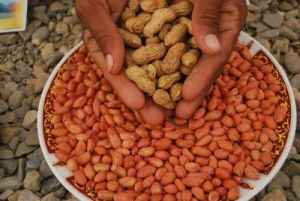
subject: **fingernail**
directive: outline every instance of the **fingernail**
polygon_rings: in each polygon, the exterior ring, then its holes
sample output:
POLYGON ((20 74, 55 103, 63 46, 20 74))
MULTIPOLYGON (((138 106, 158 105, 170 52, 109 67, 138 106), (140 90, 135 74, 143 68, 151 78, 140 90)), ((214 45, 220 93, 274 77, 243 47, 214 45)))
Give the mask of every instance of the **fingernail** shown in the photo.
POLYGON ((113 63, 114 63, 113 58, 114 57, 110 54, 107 54, 106 57, 107 70, 110 72, 112 71, 113 63))
POLYGON ((221 46, 219 41, 216 35, 212 34, 208 34, 205 38, 205 42, 208 48, 209 48, 213 51, 215 52, 219 52, 221 50, 221 46))

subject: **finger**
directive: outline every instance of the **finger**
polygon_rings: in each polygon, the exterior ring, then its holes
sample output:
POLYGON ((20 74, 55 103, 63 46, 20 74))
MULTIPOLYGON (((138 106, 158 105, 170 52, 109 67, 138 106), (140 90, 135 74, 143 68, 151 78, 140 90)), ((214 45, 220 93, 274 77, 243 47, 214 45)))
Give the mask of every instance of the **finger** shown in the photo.
POLYGON ((89 52, 94 59, 97 65, 100 67, 103 74, 106 79, 116 91, 121 100, 123 101, 125 105, 134 110, 138 110, 144 107, 145 102, 145 98, 143 94, 137 87, 133 82, 132 83, 122 71, 119 75, 114 75, 108 72, 108 70, 104 67, 105 65, 105 59, 104 55, 99 48, 96 42, 92 37, 91 33, 88 31, 84 31, 84 37, 83 37, 89 51, 89 52))
POLYGON ((224 0, 193 0, 194 7, 192 17, 192 24, 193 34, 199 48, 205 53, 210 54, 214 54, 221 51, 221 45, 219 41, 219 29, 218 31, 219 25, 219 19, 221 8, 224 0))
POLYGON ((206 91, 202 93, 195 98, 191 100, 182 100, 177 104, 176 111, 176 117, 180 118, 181 119, 188 119, 192 117, 195 112, 201 104, 206 94, 206 91))
POLYGON ((159 106, 153 102, 149 97, 148 99, 147 97, 145 106, 139 111, 145 122, 146 122, 153 125, 158 125, 163 123, 164 122, 165 116, 164 109, 159 106))
POLYGON ((111 16, 112 13, 114 15, 119 13, 117 9, 113 10, 108 6, 119 1, 115 0, 110 0, 110 5, 105 1, 101 0, 77 0, 75 6, 78 17, 88 30, 90 30, 98 44, 105 57, 106 64, 105 62, 104 66, 113 74, 117 74, 122 70, 124 59, 124 55, 125 53, 123 40, 114 22, 114 20, 111 16))

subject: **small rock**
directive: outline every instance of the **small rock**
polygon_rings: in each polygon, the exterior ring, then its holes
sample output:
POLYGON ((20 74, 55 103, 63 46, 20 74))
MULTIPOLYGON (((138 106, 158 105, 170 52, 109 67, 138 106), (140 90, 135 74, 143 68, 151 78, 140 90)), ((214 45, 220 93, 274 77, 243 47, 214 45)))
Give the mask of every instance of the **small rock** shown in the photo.
POLYGON ((279 31, 276 29, 269 29, 271 30, 267 30, 262 32, 257 35, 257 38, 261 38, 268 39, 276 37, 279 35, 279 31))
POLYGON ((293 6, 288 2, 284 1, 280 3, 278 7, 280 9, 278 10, 285 11, 289 11, 293 9, 293 6))
POLYGON ((7 160, 0 160, 0 167, 4 168, 6 173, 6 174, 11 175, 13 175, 17 169, 18 167, 18 161, 15 159, 11 159, 7 160))
POLYGON ((290 11, 286 13, 285 14, 285 19, 288 20, 291 18, 293 18, 297 17, 300 13, 298 9, 295 9, 290 11))
POLYGON ((57 34, 62 34, 60 35, 66 34, 69 30, 68 25, 64 22, 58 22, 56 25, 55 30, 57 34))
POLYGON ((61 200, 52 193, 49 194, 43 197, 41 201, 59 201, 61 200))
POLYGON ((300 27, 300 21, 296 20, 298 19, 292 18, 284 22, 284 25, 291 29, 292 30, 297 31, 300 27))
POLYGON ((300 88, 300 73, 296 74, 296 75, 292 77, 291 82, 292 87, 293 87, 299 90, 300 88))
POLYGON ((0 65, 0 70, 4 71, 5 72, 10 73, 11 71, 15 66, 15 64, 10 61, 5 62, 7 63, 1 64, 0 65))
POLYGON ((36 130, 34 131, 29 132, 27 136, 26 135, 25 144, 26 144, 30 146, 39 145, 39 141, 37 132, 36 130))
POLYGON ((9 107, 13 110, 20 106, 25 97, 25 95, 22 91, 18 90, 17 90, 13 92, 9 98, 9 107))
POLYGON ((63 198, 64 197, 66 193, 66 189, 63 187, 61 187, 57 190, 53 192, 55 193, 53 193, 56 197, 63 198))
POLYGON ((281 26, 279 29, 279 32, 280 36, 284 37, 290 40, 294 41, 298 40, 298 36, 297 33, 296 33, 292 30, 289 28, 285 26, 281 26))
POLYGON ((19 60, 16 64, 16 69, 18 74, 21 78, 25 78, 31 75, 32 71, 32 68, 27 64, 22 61, 19 60))
POLYGON ((20 193, 17 201, 40 201, 40 198, 36 195, 30 191, 25 189, 20 192, 20 193))
POLYGON ((10 149, 6 148, 2 148, 4 149, 0 149, 0 159, 10 159, 14 158, 14 154, 13 153, 10 149))
POLYGON ((292 189, 293 191, 296 195, 299 200, 300 198, 300 176, 297 175, 293 177, 292 182, 292 189))
POLYGON ((267 13, 263 15, 262 21, 267 25, 272 28, 277 28, 281 26, 284 21, 283 16, 278 13, 267 13))
POLYGON ((10 45, 14 44, 18 42, 18 35, 16 34, 1 34, 0 37, 0 43, 4 44, 5 45, 10 45))
POLYGON ((41 51, 41 55, 44 62, 45 60, 45 63, 54 52, 55 51, 54 47, 52 43, 49 43, 45 44, 41 51))
POLYGON ((19 157, 27 154, 32 152, 35 148, 34 146, 29 146, 24 143, 26 142, 23 142, 19 144, 15 154, 16 157, 19 157))
POLYGON ((4 179, 5 173, 5 169, 4 168, 0 168, 0 181, 3 177, 4 179))
POLYGON ((30 110, 32 111, 28 111, 25 116, 22 124, 23 127, 28 129, 32 127, 32 125, 36 122, 37 116, 37 111, 35 110, 30 110))
POLYGON ((279 51, 284 53, 288 52, 289 48, 289 40, 285 39, 281 39, 283 40, 276 40, 274 44, 273 45, 272 50, 275 52, 277 52, 278 49, 279 51))
POLYGON ((20 134, 20 129, 18 128, 6 127, 1 133, 1 142, 4 144, 8 144, 11 140, 14 137, 20 134))
POLYGON ((8 197, 12 195, 14 192, 13 190, 9 189, 0 194, 0 200, 4 200, 3 201, 8 199, 8 197))
POLYGON ((41 187, 41 184, 42 178, 39 172, 34 170, 32 170, 28 172, 25 177, 24 182, 24 188, 32 191, 35 192, 39 191, 41 187))
POLYGON ((49 35, 49 31, 47 26, 44 26, 37 28, 34 32, 32 36, 32 43, 36 45, 40 45, 49 35))
POLYGON ((286 197, 283 191, 278 189, 275 189, 273 190, 269 193, 263 197, 262 201, 287 201, 286 197))
POLYGON ((33 7, 35 8, 33 9, 34 11, 33 13, 35 18, 40 20, 44 23, 47 24, 49 22, 49 18, 46 14, 46 6, 44 5, 40 6, 33 7))
POLYGON ((13 137, 9 143, 8 145, 10 149, 14 152, 16 151, 17 147, 21 140, 20 140, 19 136, 15 136, 17 137, 13 137))
POLYGON ((300 175, 300 164, 297 163, 293 161, 287 161, 285 165, 283 167, 283 172, 287 175, 291 177, 292 176, 296 175, 300 175))
POLYGON ((8 105, 4 100, 0 98, 0 113, 2 113, 8 110, 8 105))
POLYGON ((79 23, 79 21, 77 17, 75 16, 67 16, 63 18, 63 21, 67 24, 71 25, 79 23))
POLYGON ((44 160, 43 160, 40 166, 39 172, 40 172, 43 177, 44 178, 48 178, 49 176, 53 176, 53 174, 46 161, 44 160))
POLYGON ((82 32, 82 28, 80 24, 75 24, 72 28, 72 33, 76 36, 80 36, 82 32))
POLYGON ((6 112, 5 114, 1 115, 0 116, 0 123, 12 123, 16 121, 16 114, 13 112, 6 112))
POLYGON ((50 6, 49 10, 52 12, 63 12, 67 10, 69 8, 63 4, 59 1, 54 1, 56 2, 53 2, 50 6))
POLYGON ((25 43, 26 42, 32 37, 32 35, 36 29, 40 26, 42 22, 39 20, 34 20, 27 26, 25 31, 19 32, 19 34, 25 43))
POLYGON ((297 197, 295 195, 292 191, 288 190, 285 190, 285 193, 288 201, 298 201, 297 197))
POLYGON ((4 54, 2 55, 6 54, 6 53, 8 49, 6 46, 4 46, 0 45, 0 54, 4 54))
POLYGON ((18 84, 14 82, 10 81, 11 82, 5 82, 3 88, 1 85, 0 90, 0 94, 2 98, 2 99, 7 100, 12 92, 16 90, 17 90, 18 86, 18 84))
POLYGON ((8 201, 18 201, 19 193, 20 195, 21 190, 16 191, 14 194, 13 193, 10 197, 9 195, 8 201))
POLYGON ((43 195, 51 193, 51 192, 55 191, 60 188, 60 182, 54 177, 50 177, 48 178, 44 180, 43 179, 42 185, 41 192, 43 195))
POLYGON ((57 51, 55 52, 54 52, 46 62, 47 63, 45 63, 48 68, 51 67, 52 67, 57 64, 60 59, 64 56, 61 52, 57 51))
POLYGON ((20 158, 18 161, 18 166, 17 177, 21 180, 25 179, 24 178, 25 170, 26 159, 24 158, 20 158))
POLYGON ((0 192, 2 192, 9 189, 16 190, 18 190, 22 185, 22 183, 17 177, 13 176, 11 177, 6 177, 0 180, 0 192))
POLYGON ((289 188, 290 186, 291 180, 286 174, 281 171, 279 171, 272 181, 271 183, 273 183, 274 185, 274 183, 280 186, 285 188, 289 188))
POLYGON ((26 167, 26 172, 30 170, 36 170, 40 168, 41 164, 44 159, 42 152, 40 148, 36 149, 32 154, 27 155, 27 158, 30 160, 27 160, 26 167))

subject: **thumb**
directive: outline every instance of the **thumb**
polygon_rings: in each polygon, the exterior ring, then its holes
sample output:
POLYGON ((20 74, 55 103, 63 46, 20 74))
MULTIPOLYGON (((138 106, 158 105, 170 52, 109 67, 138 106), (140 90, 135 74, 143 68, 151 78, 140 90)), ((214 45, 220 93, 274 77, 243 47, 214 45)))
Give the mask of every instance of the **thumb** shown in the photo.
POLYGON ((76 0, 76 12, 79 18, 85 27, 92 33, 93 37, 96 41, 106 59, 106 64, 107 70, 113 74, 118 74, 122 70, 124 59, 124 43, 122 38, 110 14, 110 10, 107 5, 106 1, 84 0, 76 0))
POLYGON ((219 18, 223 0, 194 0, 194 7, 192 17, 192 24, 193 34, 199 48, 205 53, 209 54, 213 54, 218 53, 221 49, 220 41, 218 37, 219 29, 218 31, 219 25, 219 18))

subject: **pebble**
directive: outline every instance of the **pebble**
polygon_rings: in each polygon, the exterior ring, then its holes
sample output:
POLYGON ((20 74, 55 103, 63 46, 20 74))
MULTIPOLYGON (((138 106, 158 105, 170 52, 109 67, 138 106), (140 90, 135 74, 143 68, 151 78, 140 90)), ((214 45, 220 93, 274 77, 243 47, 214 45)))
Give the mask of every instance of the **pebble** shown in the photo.
POLYGON ((20 193, 17 201, 40 201, 40 198, 32 192, 28 190, 25 189, 20 192, 20 193))
POLYGON ((21 180, 23 180, 25 176, 25 172, 26 158, 20 158, 18 161, 18 166, 17 177, 21 180))
POLYGON ((18 201, 19 193, 20 195, 21 190, 19 190, 17 191, 8 198, 8 201, 18 201))
POLYGON ((54 52, 55 50, 53 44, 54 43, 46 43, 42 49, 41 52, 41 56, 44 62, 46 62, 49 58, 54 52))
POLYGON ((67 16, 63 18, 63 21, 67 24, 71 25, 79 23, 79 21, 77 17, 75 16, 67 16))
POLYGON ((0 64, 0 70, 5 71, 3 72, 11 73, 11 71, 15 66, 15 64, 10 61, 5 62, 4 64, 0 64))
POLYGON ((49 10, 52 12, 63 12, 67 10, 69 8, 63 4, 59 1, 56 1, 54 2, 50 5, 49 10))
POLYGON ((280 170, 271 182, 272 184, 276 184, 280 186, 285 188, 289 188, 291 183, 291 179, 283 172, 281 171, 280 170))
POLYGON ((25 95, 22 91, 18 90, 15 91, 10 95, 8 103, 9 103, 10 110, 11 109, 13 110, 20 106, 25 97, 25 95))
POLYGON ((298 40, 298 34, 296 33, 292 30, 286 26, 282 26, 279 28, 279 32, 280 36, 284 37, 290 40, 294 41, 298 40))
POLYGON ((63 186, 61 187, 57 190, 52 193, 57 197, 62 198, 64 197, 66 193, 66 190, 63 186))
POLYGON ((10 176, 10 175, 14 174, 18 167, 18 160, 14 159, 11 159, 7 160, 0 160, 0 167, 1 167, 5 170, 6 174, 10 176))
POLYGON ((16 121, 16 114, 13 112, 7 112, 4 114, 0 115, 0 123, 12 123, 16 121))
POLYGON ((33 192, 36 192, 40 190, 41 186, 41 184, 42 178, 39 172, 35 170, 32 170, 28 172, 25 177, 24 182, 24 188, 25 188, 33 192))
POLYGON ((7 127, 5 128, 1 131, 1 142, 4 144, 8 144, 11 140, 14 137, 20 134, 20 129, 18 128, 7 127))
POLYGON ((279 189, 275 189, 271 191, 271 192, 264 196, 262 200, 260 201, 287 201, 286 197, 283 191, 279 189))
POLYGON ((35 122, 36 122, 37 116, 37 111, 35 110, 30 110, 32 111, 28 111, 26 114, 22 123, 22 126, 25 128, 30 129, 35 122))
POLYGON ((61 52, 57 51, 52 54, 51 55, 45 63, 48 68, 51 67, 52 67, 57 64, 57 61, 58 63, 60 59, 64 56, 61 52))
POLYGON ((49 18, 46 14, 45 11, 46 13, 46 6, 44 5, 40 6, 38 6, 34 7, 33 12, 34 10, 34 17, 39 20, 46 24, 48 23, 50 19, 49 18))
POLYGON ((0 168, 0 179, 4 178, 5 174, 5 169, 4 168, 0 168))
POLYGON ((40 45, 49 35, 49 31, 47 26, 43 26, 38 28, 37 28, 32 35, 32 43, 36 45, 40 45))
POLYGON ((14 192, 13 190, 9 189, 0 194, 0 200, 4 200, 3 201, 8 199, 8 197, 12 195, 14 192))
POLYGON ((288 2, 284 1, 280 3, 278 7, 280 9, 278 10, 285 11, 289 11, 293 9, 293 6, 288 2))
POLYGON ((283 53, 284 53, 288 52, 289 48, 289 44, 290 44, 288 39, 279 39, 275 41, 272 47, 272 51, 276 52, 279 51, 283 53))
POLYGON ((17 90, 18 86, 18 84, 12 81, 8 81, 10 82, 5 82, 2 87, 1 84, 0 85, 1 86, 0 89, 0 94, 2 98, 2 99, 7 100, 12 92, 16 90, 17 90))
POLYGON ((24 42, 27 42, 32 36, 34 32, 42 23, 40 20, 33 20, 26 28, 26 30, 22 32, 19 32, 20 37, 22 38, 24 42))
POLYGON ((41 192, 44 196, 45 195, 51 192, 58 190, 60 187, 60 182, 54 177, 50 177, 46 179, 44 181, 43 179, 42 185, 41 192))
POLYGON ((69 29, 68 25, 64 22, 58 22, 56 25, 55 30, 57 34, 62 35, 68 33, 69 29))
POLYGON ((1 34, 0 37, 0 43, 4 44, 5 45, 10 45, 14 44, 18 42, 18 38, 19 38, 17 34, 1 34))
POLYGON ((277 13, 265 13, 267 14, 263 14, 263 16, 262 21, 268 26, 272 28, 277 28, 281 26, 283 24, 284 20, 283 16, 281 14, 277 13))
POLYGON ((33 146, 29 146, 25 144, 27 143, 23 142, 19 144, 16 151, 15 156, 18 157, 25 155, 29 153, 30 153, 35 150, 35 147, 33 146))
POLYGON ((0 159, 10 159, 14 158, 14 153, 8 148, 3 148, 1 149, 0 150, 0 159))
POLYGON ((19 136, 15 136, 17 137, 13 137, 11 141, 10 141, 8 145, 11 150, 15 152, 19 143, 20 143, 20 139, 19 136))
POLYGON ((295 10, 292 10, 286 13, 285 15, 285 19, 287 19, 288 21, 288 19, 297 17, 300 13, 300 11, 297 9, 293 9, 295 10))
POLYGON ((0 192, 2 192, 9 189, 16 190, 17 190, 22 186, 22 182, 15 176, 10 176, 12 177, 6 177, 0 180, 0 192))
POLYGON ((0 99, 0 113, 2 113, 8 110, 8 105, 1 97, 0 99))
POLYGON ((300 175, 297 175, 293 177, 292 182, 292 189, 293 191, 296 195, 299 200, 300 198, 300 175))
POLYGON ((295 75, 294 75, 291 80, 291 83, 292 87, 293 87, 299 90, 300 88, 300 73, 299 73, 295 75))
POLYGON ((32 130, 27 134, 25 141, 25 144, 31 146, 39 145, 39 141, 38 136, 36 129, 32 130))
POLYGON ((43 178, 47 178, 51 176, 53 176, 53 174, 46 161, 44 160, 43 160, 40 166, 39 172, 40 172, 43 177, 43 178))
POLYGON ((283 172, 287 175, 291 177, 292 176, 296 175, 300 175, 300 164, 293 161, 287 161, 285 165, 283 167, 283 172))
POLYGON ((291 30, 296 31, 300 28, 300 21, 294 18, 290 18, 290 19, 284 22, 284 25, 291 29, 291 30))
POLYGON ((258 33, 257 38, 261 38, 268 39, 276 37, 279 35, 279 30, 277 29, 272 29, 268 30, 258 33))
POLYGON ((61 200, 52 193, 51 193, 47 195, 42 198, 41 201, 59 201, 61 200))

